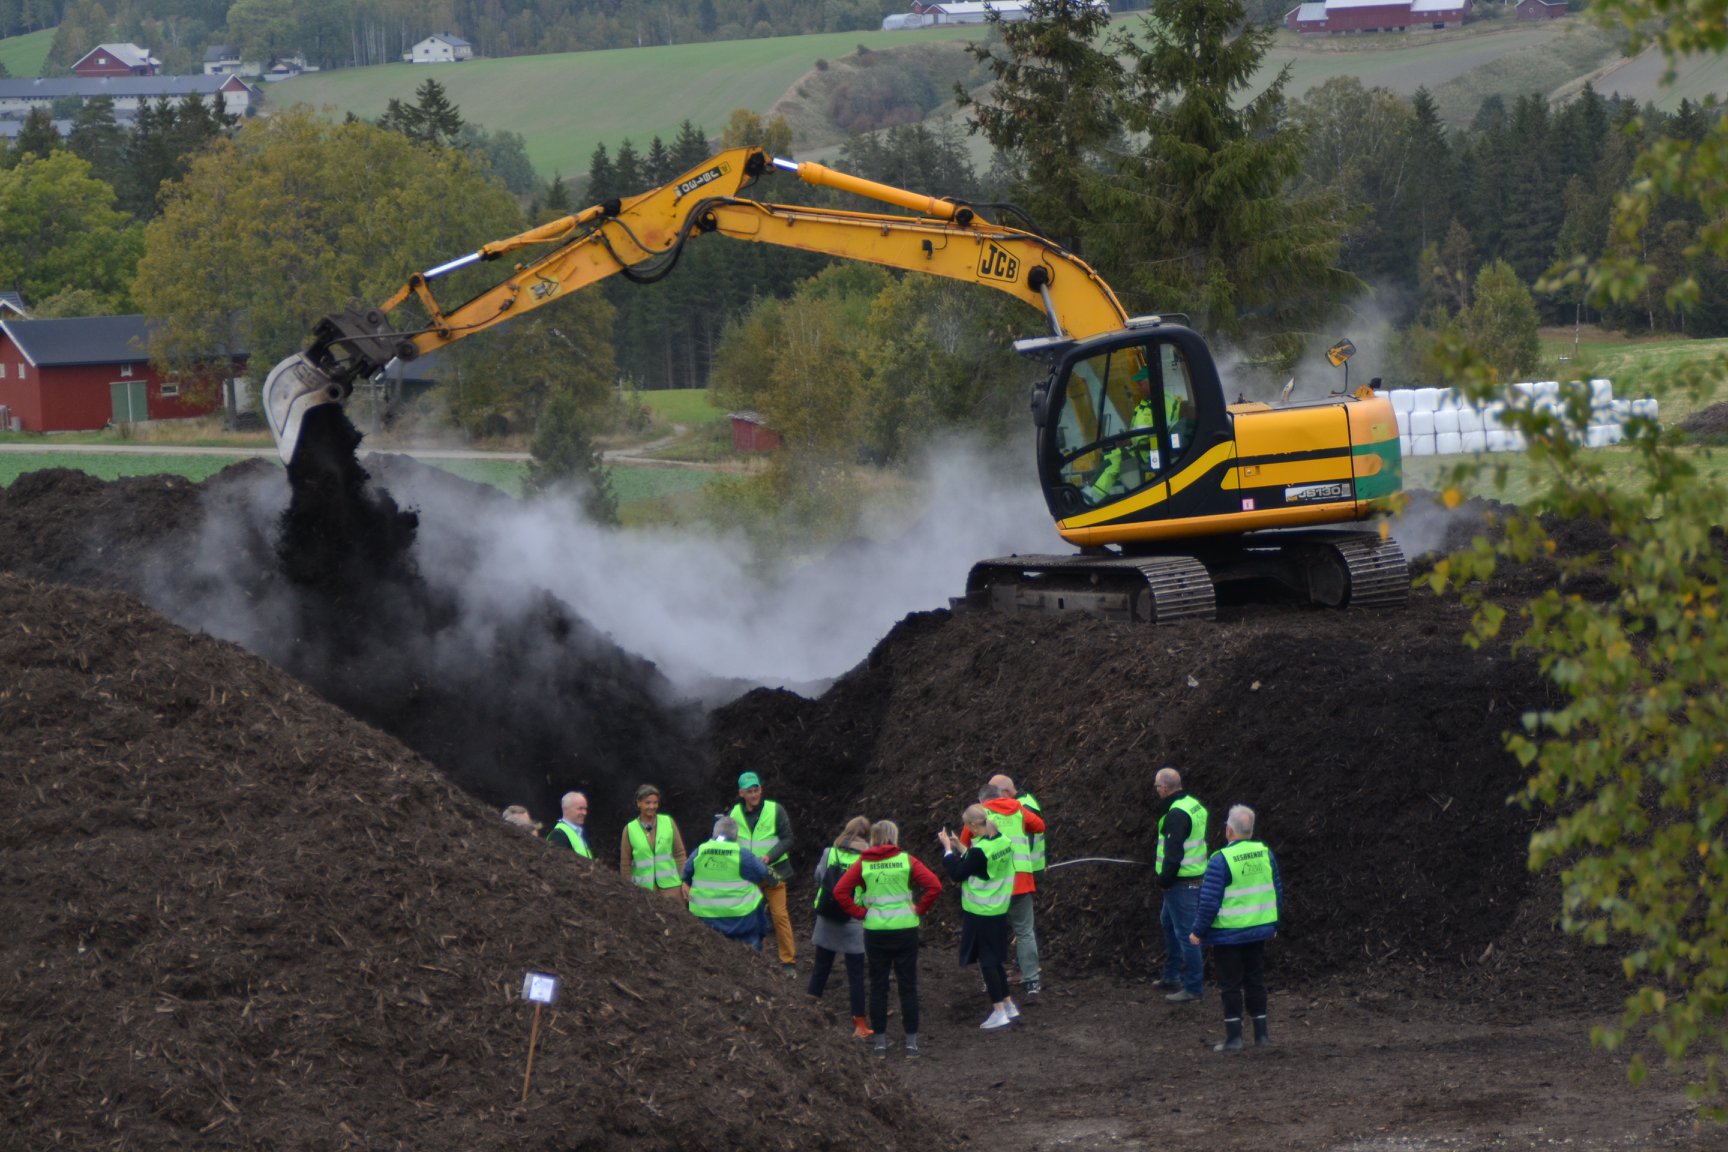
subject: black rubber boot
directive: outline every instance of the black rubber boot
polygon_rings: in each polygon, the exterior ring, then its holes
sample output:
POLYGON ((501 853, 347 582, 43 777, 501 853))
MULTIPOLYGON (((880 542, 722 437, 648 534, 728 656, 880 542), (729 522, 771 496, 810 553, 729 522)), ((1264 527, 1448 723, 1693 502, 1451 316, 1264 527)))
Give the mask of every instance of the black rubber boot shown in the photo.
POLYGON ((1254 1040, 1255 1046, 1267 1046, 1271 1043, 1266 1015, 1252 1017, 1254 1040))
POLYGON ((1213 1047, 1215 1052, 1238 1052, 1243 1049, 1242 1032, 1242 1022, 1240 1018, 1226 1019, 1226 1039, 1213 1047))

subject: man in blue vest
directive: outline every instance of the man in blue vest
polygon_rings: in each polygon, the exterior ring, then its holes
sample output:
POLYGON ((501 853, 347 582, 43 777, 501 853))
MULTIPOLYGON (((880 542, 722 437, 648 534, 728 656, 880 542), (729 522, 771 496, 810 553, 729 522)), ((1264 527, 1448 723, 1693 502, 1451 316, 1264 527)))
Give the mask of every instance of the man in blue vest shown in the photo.
POLYGON ((546 839, 552 844, 570 848, 580 857, 592 859, 592 853, 587 837, 586 822, 589 806, 588 798, 581 791, 572 791, 562 796, 561 805, 562 816, 546 839))
POLYGON ((1213 854, 1207 866, 1190 940, 1194 945, 1211 944, 1225 1014, 1226 1038, 1214 1051, 1231 1052, 1242 1050, 1242 1017, 1244 1005, 1252 1019, 1255 1045, 1268 1046, 1267 995, 1264 983, 1264 942, 1275 937, 1283 903, 1281 877, 1273 851, 1254 837, 1256 818, 1252 809, 1238 804, 1229 809, 1225 826, 1226 846, 1213 854))
POLYGON ((775 801, 764 799, 760 776, 754 772, 745 772, 738 778, 739 800, 728 814, 737 825, 739 842, 744 851, 757 857, 767 868, 769 874, 763 883, 762 892, 774 929, 779 959, 786 975, 796 975, 796 947, 789 916, 787 887, 792 875, 789 852, 793 844, 792 824, 783 807, 775 801))
POLYGON ((1163 894, 1160 922, 1165 948, 1163 975, 1157 986, 1167 991, 1166 1000, 1175 1004, 1191 1003, 1203 998, 1203 956, 1200 948, 1187 940, 1194 918, 1207 861, 1206 850, 1207 810, 1184 790, 1180 773, 1174 767, 1163 767, 1155 776, 1155 790, 1168 805, 1158 824, 1155 864, 1156 877, 1163 894))
POLYGON ((728 938, 740 940, 759 952, 767 927, 759 886, 769 877, 766 867, 756 856, 740 848, 738 826, 734 820, 725 816, 717 818, 712 837, 687 858, 681 873, 683 895, 692 914, 728 938))

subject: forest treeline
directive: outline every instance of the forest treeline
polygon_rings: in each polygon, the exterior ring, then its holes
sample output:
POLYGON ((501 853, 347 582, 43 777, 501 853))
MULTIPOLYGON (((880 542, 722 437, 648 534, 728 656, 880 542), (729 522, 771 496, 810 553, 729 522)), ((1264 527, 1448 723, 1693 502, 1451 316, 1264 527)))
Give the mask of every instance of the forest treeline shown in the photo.
MULTIPOLYGON (((1374 373, 1395 386, 1433 379, 1431 351, 1468 338, 1507 377, 1534 368, 1539 323, 1588 321, 1635 332, 1728 335, 1728 270, 1701 240, 1710 224, 1693 200, 1661 198, 1635 234, 1609 228, 1613 201, 1639 178, 1635 158, 1653 141, 1698 142, 1717 114, 1684 102, 1673 115, 1585 90, 1560 108, 1535 95, 1485 102, 1471 125, 1448 130, 1424 91, 1408 98, 1342 77, 1297 97, 1255 85, 1266 41, 1232 0, 1162 0, 1133 38, 1105 36, 1100 13, 1064 0, 1034 0, 1035 21, 1004 27, 972 49, 993 87, 956 92, 964 116, 995 148, 988 168, 976 169, 964 128, 903 125, 848 141, 837 166, 878 181, 962 200, 1053 238, 1097 268, 1132 313, 1179 312, 1247 370, 1281 373, 1372 315, 1391 332, 1374 373), (1612 257, 1646 266, 1637 291, 1592 297, 1562 274, 1568 262, 1612 257)), ((749 144, 788 154, 786 123, 737 109, 717 139, 687 123, 672 139, 621 140, 596 150, 585 173, 546 182, 528 165, 520 136, 468 123, 431 76, 410 102, 395 100, 375 124, 322 125, 308 112, 234 124, 201 105, 156 106, 126 126, 99 100, 84 106, 64 142, 40 112, 6 151, 0 175, 0 226, 17 241, 0 248, 0 286, 20 290, 39 316, 142 310, 161 321, 163 361, 185 364, 198 352, 241 347, 266 364, 296 349, 319 314, 353 299, 383 300, 412 272, 597 201, 663 184, 721 148, 749 144)), ((471 434, 528 435, 560 394, 579 395, 597 429, 626 409, 615 398, 647 389, 714 386, 725 405, 760 410, 793 441, 835 460, 898 461, 941 428, 1020 429, 1028 371, 1007 350, 1012 337, 1040 333, 1039 315, 991 292, 773 247, 697 237, 665 278, 642 285, 617 276, 596 290, 455 346, 424 370, 443 382, 443 411, 471 434)), ((784 175, 766 177, 748 193, 766 200, 860 206, 784 175)))

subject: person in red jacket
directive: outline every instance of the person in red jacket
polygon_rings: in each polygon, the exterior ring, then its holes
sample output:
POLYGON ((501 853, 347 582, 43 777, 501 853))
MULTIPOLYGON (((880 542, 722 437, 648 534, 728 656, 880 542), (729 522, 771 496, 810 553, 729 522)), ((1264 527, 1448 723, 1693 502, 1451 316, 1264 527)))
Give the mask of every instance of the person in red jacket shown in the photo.
MULTIPOLYGON (((1047 831, 1042 815, 1020 803, 1012 778, 998 774, 979 790, 979 800, 999 828, 1014 841, 1015 879, 1008 915, 1008 927, 1015 940, 1015 959, 1020 971, 1022 994, 1029 999, 1038 997, 1041 990, 1041 975, 1034 921, 1033 897, 1036 887, 1030 837, 1047 831)), ((971 832, 963 827, 960 834, 962 849, 970 848, 971 832)))
POLYGON ((835 883, 834 899, 849 916, 864 922, 865 954, 869 985, 869 1025, 873 1032, 872 1049, 877 1056, 887 1056, 887 1000, 890 971, 898 982, 906 1057, 918 1057, 919 1001, 917 979, 918 928, 922 917, 941 895, 942 883, 928 867, 898 847, 899 829, 893 821, 881 820, 870 826, 870 846, 835 883))

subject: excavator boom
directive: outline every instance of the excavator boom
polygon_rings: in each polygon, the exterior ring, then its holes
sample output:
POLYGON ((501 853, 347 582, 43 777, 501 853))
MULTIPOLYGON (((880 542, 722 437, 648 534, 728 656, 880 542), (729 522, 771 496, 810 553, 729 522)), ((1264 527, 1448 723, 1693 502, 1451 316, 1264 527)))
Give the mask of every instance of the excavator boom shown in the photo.
POLYGON ((980 563, 967 590, 969 601, 1004 607, 1068 608, 1159 622, 1212 612, 1214 583, 1269 578, 1324 604, 1400 601, 1408 582, 1401 552, 1377 533, 1356 530, 1334 538, 1327 529, 1379 513, 1402 479, 1395 418, 1387 400, 1368 393, 1299 405, 1227 404, 1211 354, 1197 333, 1159 317, 1129 317, 1107 284, 1083 261, 1043 236, 986 219, 967 203, 909 192, 811 163, 772 158, 756 147, 723 152, 663 186, 591 207, 415 274, 377 308, 330 314, 317 324, 308 348, 276 365, 265 382, 264 407, 282 458, 292 463, 307 412, 346 399, 356 383, 617 275, 648 284, 672 272, 685 245, 706 235, 793 248, 966 282, 1013 296, 1045 315, 1049 334, 1016 343, 1017 349, 1049 366, 1033 395, 1040 477, 1059 535, 1094 555, 1011 558, 980 563), (884 204, 900 212, 854 211, 764 202, 739 195, 758 180, 777 172, 884 204), (439 281, 461 269, 509 258, 510 270, 478 294, 450 307, 438 297, 439 281), (403 327, 391 316, 411 301, 425 318, 403 327))

